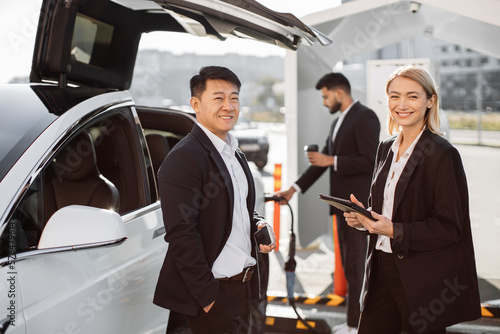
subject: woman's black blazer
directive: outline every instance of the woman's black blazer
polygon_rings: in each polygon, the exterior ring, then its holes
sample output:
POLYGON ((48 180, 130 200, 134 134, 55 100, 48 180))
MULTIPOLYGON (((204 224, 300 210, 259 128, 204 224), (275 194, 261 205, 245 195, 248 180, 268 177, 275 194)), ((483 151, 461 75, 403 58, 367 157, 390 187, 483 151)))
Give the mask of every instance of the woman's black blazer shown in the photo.
MULTIPOLYGON (((410 323, 419 334, 448 326, 456 323, 476 319, 481 316, 479 295, 470 220, 467 181, 459 152, 447 140, 425 129, 400 177, 395 192, 393 215, 394 237, 391 241, 391 246, 404 289, 410 312, 410 323)), ((393 156, 391 147, 396 137, 392 137, 379 144, 371 190, 370 201, 373 211, 382 213, 384 189, 393 156)), ((366 266, 365 287, 361 297, 362 303, 370 289, 369 282, 372 255, 374 251, 377 235, 370 235, 366 266)))

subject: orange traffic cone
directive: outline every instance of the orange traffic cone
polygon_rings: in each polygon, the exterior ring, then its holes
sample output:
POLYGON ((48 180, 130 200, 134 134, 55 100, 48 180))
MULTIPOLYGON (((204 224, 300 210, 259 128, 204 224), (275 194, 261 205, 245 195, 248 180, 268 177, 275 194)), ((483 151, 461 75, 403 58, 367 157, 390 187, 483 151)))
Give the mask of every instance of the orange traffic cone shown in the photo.
POLYGON ((333 291, 333 295, 346 296, 347 292, 347 284, 341 258, 340 249, 337 226, 336 215, 332 215, 333 219, 332 221, 333 227, 334 247, 335 263, 333 284, 334 282, 333 291))

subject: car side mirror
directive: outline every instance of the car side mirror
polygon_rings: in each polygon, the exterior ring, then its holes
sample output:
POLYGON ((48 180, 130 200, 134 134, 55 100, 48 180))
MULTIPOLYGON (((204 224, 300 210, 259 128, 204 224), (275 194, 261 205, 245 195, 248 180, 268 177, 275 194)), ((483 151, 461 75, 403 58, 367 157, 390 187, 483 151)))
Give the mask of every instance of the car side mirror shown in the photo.
POLYGON ((43 231, 38 245, 38 249, 58 248, 62 247, 81 248, 86 248, 109 245, 118 244, 122 242, 126 239, 126 232, 123 220, 120 215, 113 211, 86 206, 72 205, 57 210, 48 221, 43 231))

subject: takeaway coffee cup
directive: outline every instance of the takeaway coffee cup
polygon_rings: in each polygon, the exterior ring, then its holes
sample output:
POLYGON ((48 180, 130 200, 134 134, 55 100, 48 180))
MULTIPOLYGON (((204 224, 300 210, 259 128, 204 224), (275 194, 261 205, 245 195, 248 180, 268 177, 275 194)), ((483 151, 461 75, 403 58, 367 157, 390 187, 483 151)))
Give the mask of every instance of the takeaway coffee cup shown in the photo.
MULTIPOLYGON (((307 156, 308 153, 311 152, 318 152, 318 145, 314 144, 310 145, 305 145, 304 147, 304 151, 306 155, 307 158, 309 159, 307 156)), ((310 160, 309 161, 310 163, 310 160)))
POLYGON ((304 151, 307 152, 318 152, 318 145, 314 144, 310 145, 305 145, 304 147, 304 151))

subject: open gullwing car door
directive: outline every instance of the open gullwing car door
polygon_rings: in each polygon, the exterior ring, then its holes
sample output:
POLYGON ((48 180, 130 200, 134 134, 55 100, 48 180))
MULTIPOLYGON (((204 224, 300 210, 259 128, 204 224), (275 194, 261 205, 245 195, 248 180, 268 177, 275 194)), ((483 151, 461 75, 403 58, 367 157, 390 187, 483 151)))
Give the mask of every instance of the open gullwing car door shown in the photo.
POLYGON ((318 42, 325 45, 329 43, 329 39, 318 31, 307 26, 293 15, 275 12, 253 0, 44 0, 42 5, 34 52, 30 82, 56 81, 61 86, 72 84, 111 89, 126 89, 130 87, 138 46, 142 33, 157 31, 167 31, 192 34, 198 36, 208 36, 221 40, 231 37, 246 38, 257 40, 294 50, 302 43, 309 45, 318 42))

